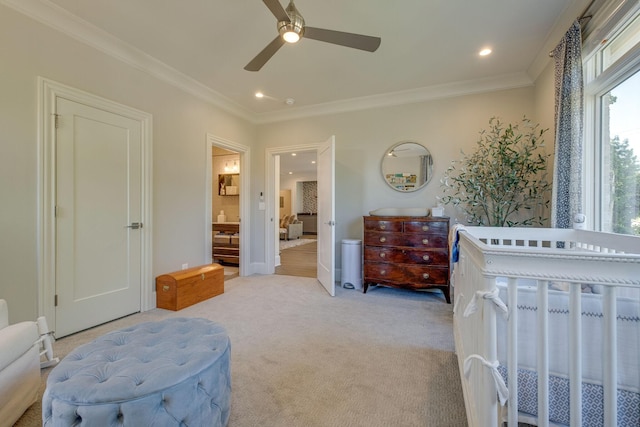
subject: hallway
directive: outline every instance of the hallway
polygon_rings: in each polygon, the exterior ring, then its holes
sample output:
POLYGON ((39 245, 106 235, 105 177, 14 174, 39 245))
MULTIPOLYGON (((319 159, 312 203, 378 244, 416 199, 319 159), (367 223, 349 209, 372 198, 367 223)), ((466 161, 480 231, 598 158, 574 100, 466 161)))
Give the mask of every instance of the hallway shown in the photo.
POLYGON ((317 241, 314 242, 286 249, 281 251, 281 265, 275 268, 275 274, 303 277, 308 277, 317 278, 317 241))

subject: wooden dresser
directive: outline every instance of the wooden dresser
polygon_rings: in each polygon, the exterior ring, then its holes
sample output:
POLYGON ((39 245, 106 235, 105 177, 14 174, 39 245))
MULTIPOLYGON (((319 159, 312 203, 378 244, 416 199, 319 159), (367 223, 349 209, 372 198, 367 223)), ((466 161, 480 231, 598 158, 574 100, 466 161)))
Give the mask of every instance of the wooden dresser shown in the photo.
POLYGON ((392 287, 418 290, 432 288, 441 289, 447 302, 450 303, 450 280, 448 239, 449 217, 364 216, 364 292, 366 293, 368 286, 377 284, 392 287))

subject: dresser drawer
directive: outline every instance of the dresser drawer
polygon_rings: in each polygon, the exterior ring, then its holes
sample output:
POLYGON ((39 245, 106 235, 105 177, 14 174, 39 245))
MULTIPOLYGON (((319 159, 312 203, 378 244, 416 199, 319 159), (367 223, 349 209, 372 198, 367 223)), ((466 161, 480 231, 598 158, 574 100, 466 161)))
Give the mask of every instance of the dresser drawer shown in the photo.
POLYGON ((401 263, 448 266, 449 261, 447 251, 441 250, 400 249, 400 248, 377 246, 365 246, 364 257, 364 261, 381 262, 401 263))
POLYGON ((446 285, 448 282, 448 268, 411 265, 405 265, 364 262, 364 271, 365 281, 372 282, 380 281, 377 283, 391 282, 399 284, 410 284, 414 287, 422 287, 426 288, 435 285, 446 285))
POLYGON ((383 246, 395 246, 406 247, 429 248, 446 248, 448 244, 446 235, 436 235, 412 233, 406 233, 404 234, 398 233, 370 232, 365 234, 364 239, 364 245, 383 246))
POLYGON ((424 233, 435 234, 448 235, 448 222, 440 221, 405 221, 403 226, 404 232, 409 233, 424 233))
POLYGON ((365 220, 364 224, 364 228, 365 232, 374 231, 397 232, 403 232, 403 224, 401 221, 379 220, 365 220))

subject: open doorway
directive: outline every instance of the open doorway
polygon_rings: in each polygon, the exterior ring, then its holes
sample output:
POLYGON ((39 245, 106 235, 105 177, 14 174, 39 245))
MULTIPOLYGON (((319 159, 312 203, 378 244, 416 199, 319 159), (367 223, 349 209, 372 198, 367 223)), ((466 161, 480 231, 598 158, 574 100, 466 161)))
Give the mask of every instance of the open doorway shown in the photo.
POLYGON ((318 202, 317 225, 317 279, 331 296, 335 296, 335 137, 331 136, 326 141, 315 144, 270 148, 266 149, 267 197, 267 209, 268 215, 265 216, 266 268, 266 273, 271 274, 275 272, 276 256, 279 252, 279 184, 280 180, 275 178, 280 176, 280 156, 284 153, 311 151, 315 150, 317 157, 317 198, 318 202))
POLYGON ((317 205, 318 201, 317 180, 317 150, 297 150, 277 155, 276 160, 279 164, 278 200, 278 254, 276 261, 275 274, 309 277, 317 277, 317 205))
POLYGON ((239 276, 240 256, 240 180, 239 153, 217 146, 212 146, 212 170, 213 174, 212 193, 212 261, 224 266, 226 280, 239 276))
POLYGON ((249 249, 248 238, 250 225, 248 221, 243 222, 243 218, 247 218, 248 200, 248 184, 250 180, 250 171, 245 165, 249 163, 249 148, 244 146, 207 134, 207 161, 206 210, 205 214, 207 234, 205 252, 205 259, 219 263, 225 267, 225 280, 238 276, 249 275, 246 262, 249 249))

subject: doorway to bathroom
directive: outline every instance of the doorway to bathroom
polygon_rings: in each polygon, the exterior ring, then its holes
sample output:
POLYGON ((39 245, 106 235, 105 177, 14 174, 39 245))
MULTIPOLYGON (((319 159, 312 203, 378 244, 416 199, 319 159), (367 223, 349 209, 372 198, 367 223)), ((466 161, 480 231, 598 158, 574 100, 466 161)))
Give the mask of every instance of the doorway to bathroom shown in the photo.
POLYGON ((234 277, 247 275, 247 267, 244 262, 249 246, 247 242, 249 224, 242 221, 246 216, 249 176, 249 172, 245 166, 248 162, 249 151, 247 147, 209 135, 207 135, 207 156, 208 160, 207 187, 207 210, 206 215, 207 221, 206 258, 225 267, 225 281, 234 277))

